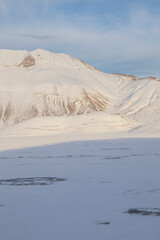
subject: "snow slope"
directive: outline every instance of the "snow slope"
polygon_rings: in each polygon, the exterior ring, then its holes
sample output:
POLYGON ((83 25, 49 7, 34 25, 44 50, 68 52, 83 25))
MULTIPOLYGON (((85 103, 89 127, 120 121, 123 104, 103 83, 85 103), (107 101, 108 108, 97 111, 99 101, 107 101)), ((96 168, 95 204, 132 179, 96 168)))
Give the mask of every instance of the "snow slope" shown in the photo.
POLYGON ((132 133, 140 133, 141 135, 145 135, 147 133, 153 134, 159 136, 160 134, 160 118, 158 118, 150 122, 140 126, 136 128, 131 130, 132 133))
POLYGON ((10 126, 1 130, 0 132, 0 136, 38 136, 51 135, 55 136, 58 134, 74 134, 78 135, 83 134, 98 134, 106 132, 108 133, 113 132, 124 132, 140 125, 137 121, 123 117, 119 115, 112 115, 102 112, 97 113, 92 113, 84 115, 68 116, 65 117, 61 116, 49 117, 51 116, 45 117, 39 117, 28 120, 15 125, 10 126))
MULTIPOLYGON (((64 54, 56 54, 41 50, 37 50, 30 53, 23 51, 13 51, 1 50, 0 55, 0 71, 1 77, 0 82, 1 86, 0 99, 1 105, 0 112, 0 116, 2 124, 17 123, 30 118, 38 116, 64 115, 77 114, 96 111, 103 111, 109 106, 109 101, 103 93, 102 89, 105 82, 101 87, 101 82, 103 82, 105 74, 101 73, 90 66, 78 60, 64 54), (31 65, 29 64, 24 66, 23 63, 29 55, 31 58, 31 65)), ((113 86, 109 86, 108 91, 108 97, 111 98, 109 91, 113 86)))
MULTIPOLYGON (((78 115, 97 112, 105 112, 109 116, 114 118, 115 114, 121 114, 119 119, 126 118, 127 124, 131 124, 131 119, 139 122, 140 126, 156 119, 160 113, 160 81, 155 78, 151 78, 139 79, 133 76, 129 76, 120 74, 107 74, 99 71, 88 64, 82 61, 67 55, 54 53, 39 49, 31 52, 26 51, 0 50, 0 127, 3 128, 9 125, 16 124, 32 118, 44 116, 59 116, 78 115)), ((131 127, 135 127, 135 121, 131 127)))

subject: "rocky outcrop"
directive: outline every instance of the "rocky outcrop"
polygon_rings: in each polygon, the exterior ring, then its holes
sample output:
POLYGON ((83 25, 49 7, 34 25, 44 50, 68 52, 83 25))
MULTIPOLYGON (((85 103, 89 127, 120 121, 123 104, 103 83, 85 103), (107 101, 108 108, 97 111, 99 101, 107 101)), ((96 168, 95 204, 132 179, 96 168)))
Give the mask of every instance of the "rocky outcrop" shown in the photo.
POLYGON ((33 56, 29 54, 30 55, 27 55, 24 59, 21 64, 17 65, 19 66, 22 66, 26 68, 30 67, 35 65, 35 60, 33 56))

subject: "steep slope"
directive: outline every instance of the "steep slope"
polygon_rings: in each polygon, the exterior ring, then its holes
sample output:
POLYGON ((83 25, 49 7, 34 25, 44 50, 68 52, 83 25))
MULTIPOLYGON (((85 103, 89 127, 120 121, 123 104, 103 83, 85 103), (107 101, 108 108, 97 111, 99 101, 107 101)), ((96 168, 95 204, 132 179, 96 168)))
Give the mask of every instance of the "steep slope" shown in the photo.
POLYGON ((136 127, 136 128, 131 130, 131 133, 141 133, 142 135, 146 133, 150 134, 159 135, 160 135, 160 116, 159 118, 147 123, 141 126, 136 127))
POLYGON ((0 50, 0 127, 2 128, 8 125, 18 123, 31 118, 45 116, 58 116, 77 115, 96 112, 106 112, 111 115, 119 114, 123 117, 136 120, 142 124, 152 121, 158 117, 160 113, 160 81, 155 78, 151 78, 139 79, 133 76, 129 76, 120 74, 107 74, 99 71, 88 64, 82 61, 65 54, 52 53, 47 51, 39 49, 31 52, 26 51, 0 50))
POLYGON ((115 111, 118 111, 119 113, 145 123, 157 118, 159 116, 160 112, 160 82, 158 79, 152 78, 148 78, 144 79, 139 79, 131 81, 132 80, 121 79, 121 81, 119 81, 119 97, 120 101, 115 104, 115 111))
POLYGON ((109 107, 112 97, 112 95, 109 90, 114 89, 114 84, 109 84, 107 92, 102 88, 106 86, 105 79, 105 74, 98 71, 89 65, 72 57, 62 54, 56 54, 41 50, 37 50, 30 53, 26 51, 16 51, 0 50, 0 73, 1 77, 0 82, 1 86, 0 95, 0 113, 1 125, 20 122, 27 119, 38 116, 67 115, 79 114, 96 111, 104 111, 109 107))

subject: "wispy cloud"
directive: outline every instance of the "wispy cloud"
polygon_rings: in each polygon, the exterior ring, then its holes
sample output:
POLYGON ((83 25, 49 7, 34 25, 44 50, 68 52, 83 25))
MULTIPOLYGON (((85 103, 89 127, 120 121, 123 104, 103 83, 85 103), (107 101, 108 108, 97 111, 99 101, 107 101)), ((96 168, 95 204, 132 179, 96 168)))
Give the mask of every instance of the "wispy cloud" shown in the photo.
POLYGON ((27 38, 31 38, 39 40, 44 40, 51 39, 54 37, 50 35, 42 35, 28 34, 14 34, 15 36, 20 37, 27 38))
MULTIPOLYGON (((46 9, 40 9, 41 13, 46 14, 51 5, 53 12, 52 17, 44 18, 39 16, 36 3, 31 9, 30 0, 25 5, 26 9, 24 16, 27 17, 27 21, 23 20, 19 22, 19 18, 13 23, 4 23, 0 29, 0 45, 2 48, 21 49, 25 49, 32 50, 36 48, 42 48, 58 52, 64 52, 82 59, 107 72, 121 72, 141 75, 150 72, 149 74, 158 74, 160 77, 159 63, 160 65, 160 47, 159 43, 160 39, 160 16, 154 13, 154 18, 153 15, 153 11, 146 7, 140 7, 128 8, 128 10, 125 14, 125 18, 122 18, 113 12, 106 12, 102 15, 98 15, 87 14, 83 12, 77 12, 70 15, 66 14, 58 8, 52 6, 55 4, 77 2, 81 2, 78 0, 62 0, 56 1, 46 0, 46 9)), ((3 4, 5 10, 4 19, 7 14, 11 15, 14 14, 7 9, 8 5, 3 4)), ((25 0, 15 0, 14 2, 19 3, 26 2, 25 0)), ((37 1, 42 3, 41 8, 45 1, 39 0, 37 1)), ((12 0, 6 0, 4 1, 8 4, 12 0)), ((96 0, 89 0, 93 3, 96 0)), ((23 13, 21 5, 20 9, 23 13)), ((5 2, 0 0, 0 3, 5 2)), ((0 11, 2 11, 2 6, 0 11)))

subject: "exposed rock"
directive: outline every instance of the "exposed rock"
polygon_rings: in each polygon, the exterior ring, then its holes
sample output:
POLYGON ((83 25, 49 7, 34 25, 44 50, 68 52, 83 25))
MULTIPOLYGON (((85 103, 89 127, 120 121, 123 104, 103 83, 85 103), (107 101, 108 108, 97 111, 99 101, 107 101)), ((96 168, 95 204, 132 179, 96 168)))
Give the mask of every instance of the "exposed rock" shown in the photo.
POLYGON ((30 67, 35 65, 35 60, 32 55, 28 54, 30 55, 27 55, 24 59, 21 64, 17 65, 19 66, 22 66, 26 68, 30 67))

